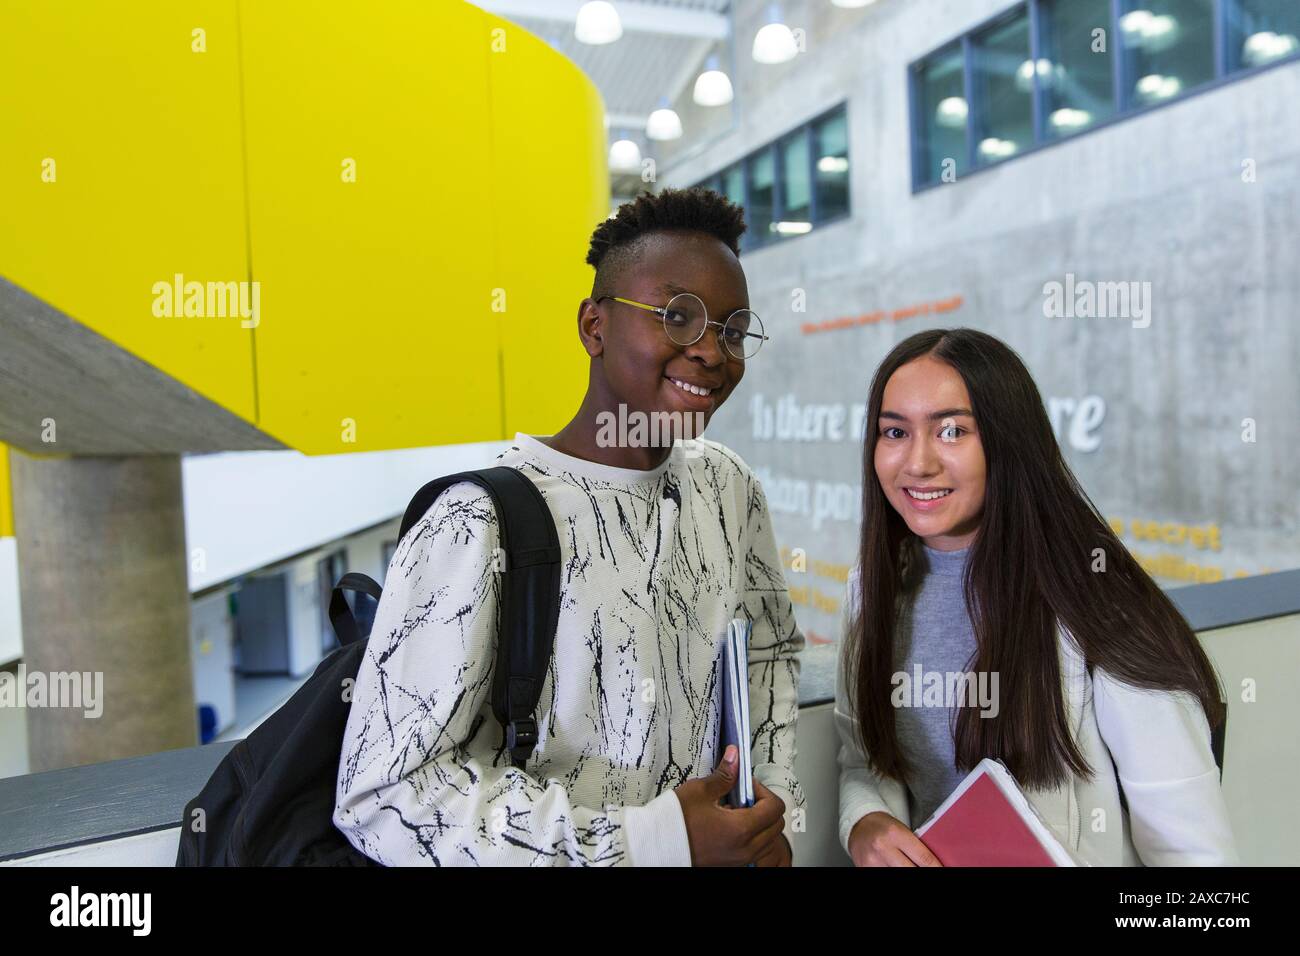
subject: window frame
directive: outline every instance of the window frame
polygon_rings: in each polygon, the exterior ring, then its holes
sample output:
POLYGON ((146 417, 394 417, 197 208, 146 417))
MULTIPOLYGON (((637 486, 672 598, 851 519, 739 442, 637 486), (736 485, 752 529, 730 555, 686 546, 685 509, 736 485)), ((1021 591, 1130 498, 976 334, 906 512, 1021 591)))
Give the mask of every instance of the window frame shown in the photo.
POLYGON ((1038 44, 1032 32, 1036 21, 1032 9, 1037 4, 1029 3, 1030 11, 1020 10, 1027 4, 1019 3, 986 21, 982 25, 963 36, 962 49, 964 60, 963 73, 967 107, 967 167, 970 171, 1002 163, 1003 159, 983 160, 978 147, 986 130, 980 128, 980 113, 984 104, 975 80, 975 53, 978 37, 1021 18, 1023 11, 1030 42, 1027 54, 1035 66, 1030 93, 1030 121, 1032 141, 1026 151, 1040 145, 1037 113, 1040 87, 1036 69, 1038 44))
POLYGON ((1229 51, 1231 18, 1240 8, 1240 0, 1211 0, 1212 77, 1161 102, 1133 105, 1129 92, 1133 74, 1131 52, 1125 47, 1118 20, 1128 11, 1141 4, 1142 0, 1110 0, 1107 40, 1112 69, 1113 115, 1094 124, 1066 135, 1049 136, 1045 117, 1046 98, 1036 66, 1042 52, 1047 13, 1042 6, 1050 0, 1021 0, 976 23, 908 63, 905 68, 912 194, 952 184, 929 178, 922 148, 919 83, 922 69, 936 57, 948 54, 959 44, 963 61, 963 93, 967 102, 967 168, 957 179, 984 171, 1166 107, 1281 66, 1300 62, 1300 49, 1290 55, 1256 66, 1234 66, 1238 58, 1229 51), (1031 60, 1035 65, 1031 90, 1033 144, 1009 157, 980 162, 975 136, 979 108, 973 77, 973 37, 1024 12, 1029 21, 1031 60))
POLYGON ((1221 64, 1225 75, 1235 77, 1249 75, 1271 68, 1275 65, 1289 63, 1300 57, 1300 49, 1286 57, 1257 66, 1233 65, 1240 63, 1240 51, 1232 48, 1231 44, 1234 38, 1234 32, 1232 28, 1232 13, 1240 11, 1241 7, 1239 0, 1217 0, 1222 10, 1216 10, 1216 28, 1219 32, 1219 43, 1215 51, 1221 58, 1221 64))
POLYGON ((773 164, 772 209, 772 223, 786 221, 785 164, 783 145, 798 136, 804 136, 808 147, 809 216, 812 226, 808 233, 787 235, 769 232, 761 234, 751 226, 741 238, 741 253, 780 244, 814 232, 822 227, 851 217, 853 209, 851 176, 844 211, 828 217, 822 217, 817 193, 817 165, 815 128, 840 113, 844 116, 846 153, 852 170, 852 151, 849 145, 851 139, 847 100, 843 100, 797 124, 725 165, 719 170, 696 181, 694 185, 712 189, 724 195, 725 175, 734 168, 740 167, 743 197, 740 205, 748 211, 752 196, 752 162, 763 153, 770 152, 773 164))
MULTIPOLYGON (((913 192, 917 191, 917 183, 922 181, 928 166, 929 153, 922 145, 920 130, 923 120, 921 109, 923 98, 921 94, 921 70, 932 60, 960 51, 962 59, 963 87, 963 97, 967 95, 972 84, 969 36, 962 35, 936 48, 926 55, 908 65, 908 115, 911 122, 909 139, 913 192)), ((967 113, 965 129, 965 169, 959 172, 959 177, 973 169, 974 144, 973 111, 967 97, 967 113)), ((937 185, 942 184, 942 180, 925 181, 937 185)))
POLYGON ((852 178, 851 174, 853 166, 851 155, 847 103, 842 103, 808 121, 806 127, 808 132, 810 176, 810 213, 813 231, 821 227, 850 217, 853 209, 852 194, 852 178), (845 130, 845 158, 849 163, 846 184, 845 207, 843 211, 830 215, 823 215, 818 195, 817 166, 819 158, 818 153, 817 128, 823 124, 833 119, 838 115, 843 115, 845 130))

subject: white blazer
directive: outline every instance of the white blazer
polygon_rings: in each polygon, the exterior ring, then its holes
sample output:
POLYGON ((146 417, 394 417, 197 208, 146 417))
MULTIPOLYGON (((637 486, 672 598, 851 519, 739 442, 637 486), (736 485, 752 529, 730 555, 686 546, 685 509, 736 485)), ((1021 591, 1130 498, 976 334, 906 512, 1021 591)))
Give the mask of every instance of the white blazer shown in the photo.
MULTIPOLYGON (((1057 630, 1067 718, 1083 755, 1094 772, 1091 778, 1073 775, 1058 788, 1025 790, 1027 798, 1060 840, 1080 858, 1094 865, 1240 865, 1212 751, 1208 722, 1197 699, 1186 692, 1151 691, 1124 684, 1095 667, 1091 678, 1073 639, 1062 629, 1057 630), (1128 813, 1121 808, 1115 768, 1123 787, 1128 813)), ((850 829, 866 814, 883 810, 915 830, 924 820, 909 820, 907 790, 902 782, 878 776, 870 767, 857 737, 857 719, 847 702, 844 653, 840 653, 833 718, 840 738, 839 837, 847 852, 850 829)), ((856 570, 850 577, 842 620, 842 635, 846 635, 852 607, 856 605, 856 570)))

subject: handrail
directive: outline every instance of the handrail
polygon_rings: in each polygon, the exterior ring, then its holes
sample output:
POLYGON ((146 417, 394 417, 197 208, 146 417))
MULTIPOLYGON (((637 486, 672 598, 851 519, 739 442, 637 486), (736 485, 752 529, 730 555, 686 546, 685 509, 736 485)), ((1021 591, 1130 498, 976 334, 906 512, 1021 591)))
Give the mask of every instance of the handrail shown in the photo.
POLYGON ((233 740, 116 760, 0 779, 0 861, 179 826, 184 805, 198 794, 221 759, 235 746, 233 740))

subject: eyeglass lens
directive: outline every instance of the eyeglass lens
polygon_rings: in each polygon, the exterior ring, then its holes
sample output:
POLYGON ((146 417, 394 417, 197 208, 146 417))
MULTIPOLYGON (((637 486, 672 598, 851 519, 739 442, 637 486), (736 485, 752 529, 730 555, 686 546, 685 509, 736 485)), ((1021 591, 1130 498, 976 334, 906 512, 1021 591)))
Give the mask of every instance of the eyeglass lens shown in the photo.
MULTIPOLYGON (((666 332, 674 343, 684 346, 694 344, 702 337, 708 321, 707 311, 702 301, 694 294, 682 293, 672 298, 666 307, 663 319, 666 332)), ((739 310, 728 318, 719 336, 722 345, 734 358, 743 359, 751 358, 762 344, 762 322, 751 310, 739 310)))

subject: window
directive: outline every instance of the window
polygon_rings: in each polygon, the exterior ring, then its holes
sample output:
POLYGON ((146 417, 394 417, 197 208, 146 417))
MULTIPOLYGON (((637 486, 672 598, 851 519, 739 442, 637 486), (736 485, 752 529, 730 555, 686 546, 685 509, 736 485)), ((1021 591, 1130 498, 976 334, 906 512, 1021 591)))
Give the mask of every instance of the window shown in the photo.
POLYGON ((744 173, 743 164, 737 163, 723 172, 721 176, 721 192, 731 201, 741 206, 745 206, 744 173))
POLYGON ((1111 0, 1048 0, 1040 4, 1040 51, 1036 69, 1044 100, 1044 133, 1047 138, 1059 138, 1085 129, 1114 115, 1114 84, 1112 46, 1108 41, 1111 18, 1111 0))
POLYGON ((913 190, 954 179, 968 167, 982 168, 1114 119, 1166 103, 1220 80, 1300 57, 1300 0, 1026 0, 918 61, 909 68, 912 121, 913 190))
POLYGON ((781 169, 781 190, 783 198, 781 216, 774 228, 779 235, 804 234, 812 229, 812 214, 811 153, 809 146, 810 131, 804 127, 781 142, 779 149, 781 169))
POLYGON ((747 230, 742 239, 742 250, 748 250, 812 231, 816 226, 849 214, 849 161, 846 107, 841 105, 760 148, 721 172, 703 179, 697 184, 716 190, 744 208, 747 230))
POLYGON ((1230 5, 1228 13, 1228 68, 1234 70, 1255 68, 1300 53, 1300 3, 1295 0, 1239 0, 1236 4, 1230 5))
POLYGON ((1119 38, 1126 57, 1126 102, 1137 107, 1151 105, 1167 100, 1213 79, 1215 74, 1213 14, 1213 0, 1129 0, 1128 10, 1119 17, 1119 38))
POLYGON ((957 174, 964 172, 968 164, 967 130, 968 104, 964 90, 964 60, 962 47, 958 46, 935 55, 921 65, 917 74, 918 150, 923 182, 936 182, 944 178, 945 163, 957 174))
POLYGON ((971 43, 973 94, 969 99, 976 104, 975 125, 976 161, 982 163, 997 161, 1033 146, 1033 98, 1035 63, 1031 56, 1028 16, 1023 8, 1007 21, 974 36, 971 43))
POLYGON ((846 113, 841 111, 813 125, 813 152, 816 157, 815 174, 815 193, 818 221, 828 220, 847 214, 849 210, 849 169, 846 113))
POLYGON ((775 199, 775 163, 773 150, 769 147, 747 159, 748 183, 746 218, 748 226, 747 236, 754 245, 760 245, 771 239, 775 199))

